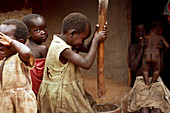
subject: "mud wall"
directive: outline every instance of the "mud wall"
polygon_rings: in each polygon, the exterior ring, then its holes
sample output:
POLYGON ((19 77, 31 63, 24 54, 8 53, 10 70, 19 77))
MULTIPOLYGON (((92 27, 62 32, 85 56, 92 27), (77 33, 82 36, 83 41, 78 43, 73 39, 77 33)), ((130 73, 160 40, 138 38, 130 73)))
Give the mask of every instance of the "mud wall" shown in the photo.
POLYGON ((32 0, 0 0, 1 7, 0 8, 0 25, 4 20, 11 19, 17 19, 21 20, 23 17, 24 16, 28 14, 32 13, 32 0))
POLYGON ((32 8, 28 9, 23 9, 25 8, 22 9, 18 11, 19 10, 9 11, 4 13, 0 12, 0 25, 4 20, 11 19, 17 19, 21 20, 25 15, 33 13, 32 12, 32 8))

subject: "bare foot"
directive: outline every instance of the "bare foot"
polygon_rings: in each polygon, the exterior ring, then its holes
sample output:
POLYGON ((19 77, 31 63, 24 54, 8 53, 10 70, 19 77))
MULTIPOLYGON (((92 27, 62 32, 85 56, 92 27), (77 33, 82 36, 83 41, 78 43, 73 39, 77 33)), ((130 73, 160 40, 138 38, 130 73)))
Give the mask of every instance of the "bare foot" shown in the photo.
POLYGON ((156 81, 152 80, 151 83, 152 84, 158 82, 156 79, 156 81))

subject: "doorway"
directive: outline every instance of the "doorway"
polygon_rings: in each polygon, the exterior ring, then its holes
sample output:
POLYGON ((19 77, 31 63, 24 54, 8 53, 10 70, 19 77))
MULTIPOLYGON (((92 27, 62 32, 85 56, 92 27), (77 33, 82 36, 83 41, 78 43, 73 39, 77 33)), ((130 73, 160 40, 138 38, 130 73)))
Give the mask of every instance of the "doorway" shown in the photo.
MULTIPOLYGON (((135 42, 133 41, 135 40, 133 36, 134 27, 137 22, 145 22, 147 23, 154 20, 159 21, 161 21, 164 26, 163 36, 164 36, 166 41, 170 44, 170 25, 166 16, 164 15, 163 14, 165 4, 169 1, 167 0, 161 0, 157 1, 153 0, 132 0, 132 35, 131 42, 135 42)), ((170 88, 170 56, 170 50, 164 54, 164 66, 163 70, 161 74, 163 81, 168 88, 169 90, 170 88)))

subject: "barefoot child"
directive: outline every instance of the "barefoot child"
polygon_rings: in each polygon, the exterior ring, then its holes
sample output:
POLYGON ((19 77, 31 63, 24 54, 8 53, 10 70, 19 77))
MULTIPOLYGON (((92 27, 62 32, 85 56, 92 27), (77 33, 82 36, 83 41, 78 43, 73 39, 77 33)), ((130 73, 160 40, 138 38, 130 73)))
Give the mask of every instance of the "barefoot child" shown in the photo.
POLYGON ((62 33, 59 37, 54 35, 54 37, 49 49, 46 59, 44 74, 43 80, 39 90, 38 97, 39 105, 40 109, 40 113, 61 113, 59 112, 68 113, 93 113, 93 111, 86 96, 85 97, 85 93, 83 85, 83 80, 79 67, 86 69, 89 69, 94 61, 98 45, 100 41, 104 41, 106 37, 106 31, 102 31, 98 33, 96 32, 92 41, 90 49, 85 58, 82 57, 78 54, 74 52, 75 49, 79 49, 79 47, 84 45, 84 41, 90 36, 91 32, 91 25, 88 20, 87 17, 80 13, 72 13, 70 14, 64 18, 62 25, 62 33))
POLYGON ((47 25, 44 18, 41 15, 37 14, 30 14, 28 15, 27 15, 21 20, 27 25, 28 29, 28 37, 29 43, 28 41, 27 45, 31 50, 35 58, 35 67, 30 70, 30 72, 32 80, 32 88, 35 94, 37 95, 39 88, 40 85, 42 81, 44 68, 45 64, 45 58, 48 50, 46 46, 41 44, 44 42, 45 42, 48 36, 47 29, 47 25))
MULTIPOLYGON (((149 42, 148 40, 144 41, 144 39, 141 44, 138 39, 138 42, 139 43, 132 43, 129 48, 129 54, 130 68, 134 71, 134 75, 136 75, 135 83, 134 83, 133 87, 130 91, 128 95, 128 99, 127 108, 128 112, 139 113, 137 112, 144 113, 169 113, 170 109, 170 97, 168 88, 165 86, 161 78, 161 76, 158 77, 157 82, 149 86, 145 84, 143 74, 142 65, 142 61, 144 52, 144 48, 145 48, 148 46, 149 42)), ((146 34, 145 31, 146 31, 145 24, 141 23, 137 23, 135 29, 136 38, 139 39, 140 39, 140 37, 145 35, 146 34)), ((152 74, 153 73, 149 74, 152 75, 152 74)))
POLYGON ((149 40, 149 42, 148 46, 144 48, 143 61, 143 76, 146 84, 148 85, 150 84, 149 81, 149 75, 151 67, 153 69, 153 73, 151 83, 155 83, 157 80, 157 79, 159 76, 161 68, 161 61, 162 49, 164 49, 157 46, 162 45, 164 45, 165 49, 165 50, 169 49, 169 45, 168 43, 160 33, 161 33, 163 28, 161 27, 163 27, 161 23, 159 22, 151 22, 149 26, 150 26, 149 28, 150 32, 149 35, 148 35, 143 39, 145 40, 149 40))
POLYGON ((0 27, 0 79, 1 77, 0 82, 1 83, 0 88, 0 109, 1 113, 36 113, 37 111, 36 99, 34 94, 32 90, 31 82, 31 78, 29 74, 29 68, 34 66, 34 58, 30 50, 27 46, 24 45, 27 39, 27 35, 28 31, 26 25, 22 22, 18 20, 5 20, 0 27))

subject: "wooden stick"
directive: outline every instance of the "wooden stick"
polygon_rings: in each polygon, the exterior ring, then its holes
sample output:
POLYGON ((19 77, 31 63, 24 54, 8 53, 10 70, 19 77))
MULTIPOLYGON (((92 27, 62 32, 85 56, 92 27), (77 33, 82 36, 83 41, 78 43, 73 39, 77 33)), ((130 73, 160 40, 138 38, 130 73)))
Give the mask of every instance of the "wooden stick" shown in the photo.
MULTIPOLYGON (((98 95, 100 99, 104 99, 105 97, 105 91, 106 93, 105 89, 104 76, 104 42, 100 42, 98 50, 97 59, 97 66, 98 82, 98 95)), ((98 21, 99 26, 98 30, 99 31, 97 32, 102 31, 104 30, 104 26, 106 22, 106 17, 107 11, 108 1, 110 0, 99 0, 98 21)))

